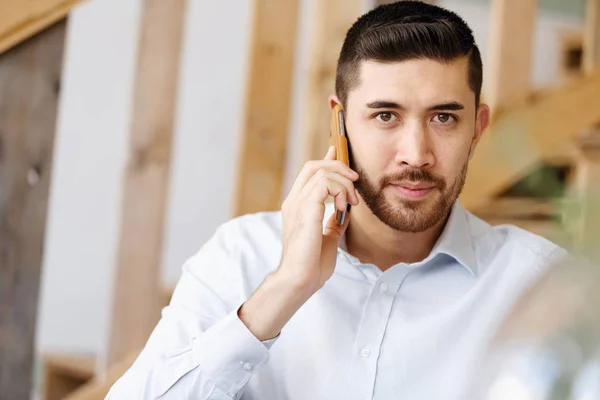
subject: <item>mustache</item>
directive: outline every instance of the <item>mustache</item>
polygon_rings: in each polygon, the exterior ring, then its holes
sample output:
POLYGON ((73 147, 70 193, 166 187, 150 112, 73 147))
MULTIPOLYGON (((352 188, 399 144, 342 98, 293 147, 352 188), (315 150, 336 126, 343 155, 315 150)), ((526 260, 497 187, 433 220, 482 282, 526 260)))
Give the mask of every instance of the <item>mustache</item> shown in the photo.
POLYGON ((414 183, 419 182, 431 184, 436 186, 440 189, 445 189, 445 183, 444 179, 424 170, 411 168, 400 172, 389 175, 384 176, 380 182, 381 187, 387 186, 393 182, 397 182, 401 181, 414 183))

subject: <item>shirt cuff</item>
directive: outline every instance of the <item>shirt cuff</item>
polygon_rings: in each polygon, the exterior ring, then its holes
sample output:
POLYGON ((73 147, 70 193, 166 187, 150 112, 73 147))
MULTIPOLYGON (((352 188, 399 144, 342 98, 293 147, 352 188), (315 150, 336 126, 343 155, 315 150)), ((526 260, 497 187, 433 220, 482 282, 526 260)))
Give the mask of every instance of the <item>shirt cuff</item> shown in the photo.
POLYGON ((259 341, 248 329, 239 318, 238 313, 239 308, 237 308, 200 336, 194 339, 192 346, 192 350, 197 363, 203 371, 220 389, 225 391, 232 397, 244 387, 250 379, 269 359, 269 350, 279 336, 263 342, 259 341))

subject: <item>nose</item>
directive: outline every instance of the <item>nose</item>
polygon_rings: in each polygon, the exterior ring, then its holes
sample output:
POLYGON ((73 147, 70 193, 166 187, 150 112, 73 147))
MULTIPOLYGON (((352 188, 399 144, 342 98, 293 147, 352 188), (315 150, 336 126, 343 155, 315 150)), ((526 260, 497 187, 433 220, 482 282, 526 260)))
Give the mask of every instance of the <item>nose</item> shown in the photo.
POLYGON ((432 167, 435 162, 435 158, 433 152, 431 137, 425 125, 419 121, 414 121, 406 123, 402 130, 398 134, 397 148, 395 158, 396 164, 418 168, 423 168, 432 167))

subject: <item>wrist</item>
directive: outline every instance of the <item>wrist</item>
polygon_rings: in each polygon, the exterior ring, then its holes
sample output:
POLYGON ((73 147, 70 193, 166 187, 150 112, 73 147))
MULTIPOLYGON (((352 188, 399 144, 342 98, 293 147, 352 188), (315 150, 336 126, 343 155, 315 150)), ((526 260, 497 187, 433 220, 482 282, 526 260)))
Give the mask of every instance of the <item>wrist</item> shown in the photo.
POLYGON ((310 297, 312 293, 305 285, 286 274, 276 272, 268 276, 257 290, 242 306, 238 311, 238 315, 241 320, 255 337, 261 341, 268 340, 276 337, 291 318, 298 310, 310 297))

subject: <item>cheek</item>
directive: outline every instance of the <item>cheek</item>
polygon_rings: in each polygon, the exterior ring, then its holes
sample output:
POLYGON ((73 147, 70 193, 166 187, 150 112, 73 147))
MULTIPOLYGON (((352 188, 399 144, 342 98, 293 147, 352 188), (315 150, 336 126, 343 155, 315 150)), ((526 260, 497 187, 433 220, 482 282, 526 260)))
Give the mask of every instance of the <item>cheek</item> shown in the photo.
POLYGON ((462 144, 454 146, 448 144, 437 150, 435 154, 436 164, 436 169, 437 173, 443 175, 446 180, 450 182, 454 181, 461 173, 468 159, 469 149, 469 144, 466 145, 462 144))
POLYGON ((372 177, 379 177, 386 167, 393 163, 394 157, 393 146, 389 146, 379 143, 375 140, 370 140, 364 137, 360 137, 358 138, 352 138, 351 142, 353 162, 359 166, 364 170, 372 177))

